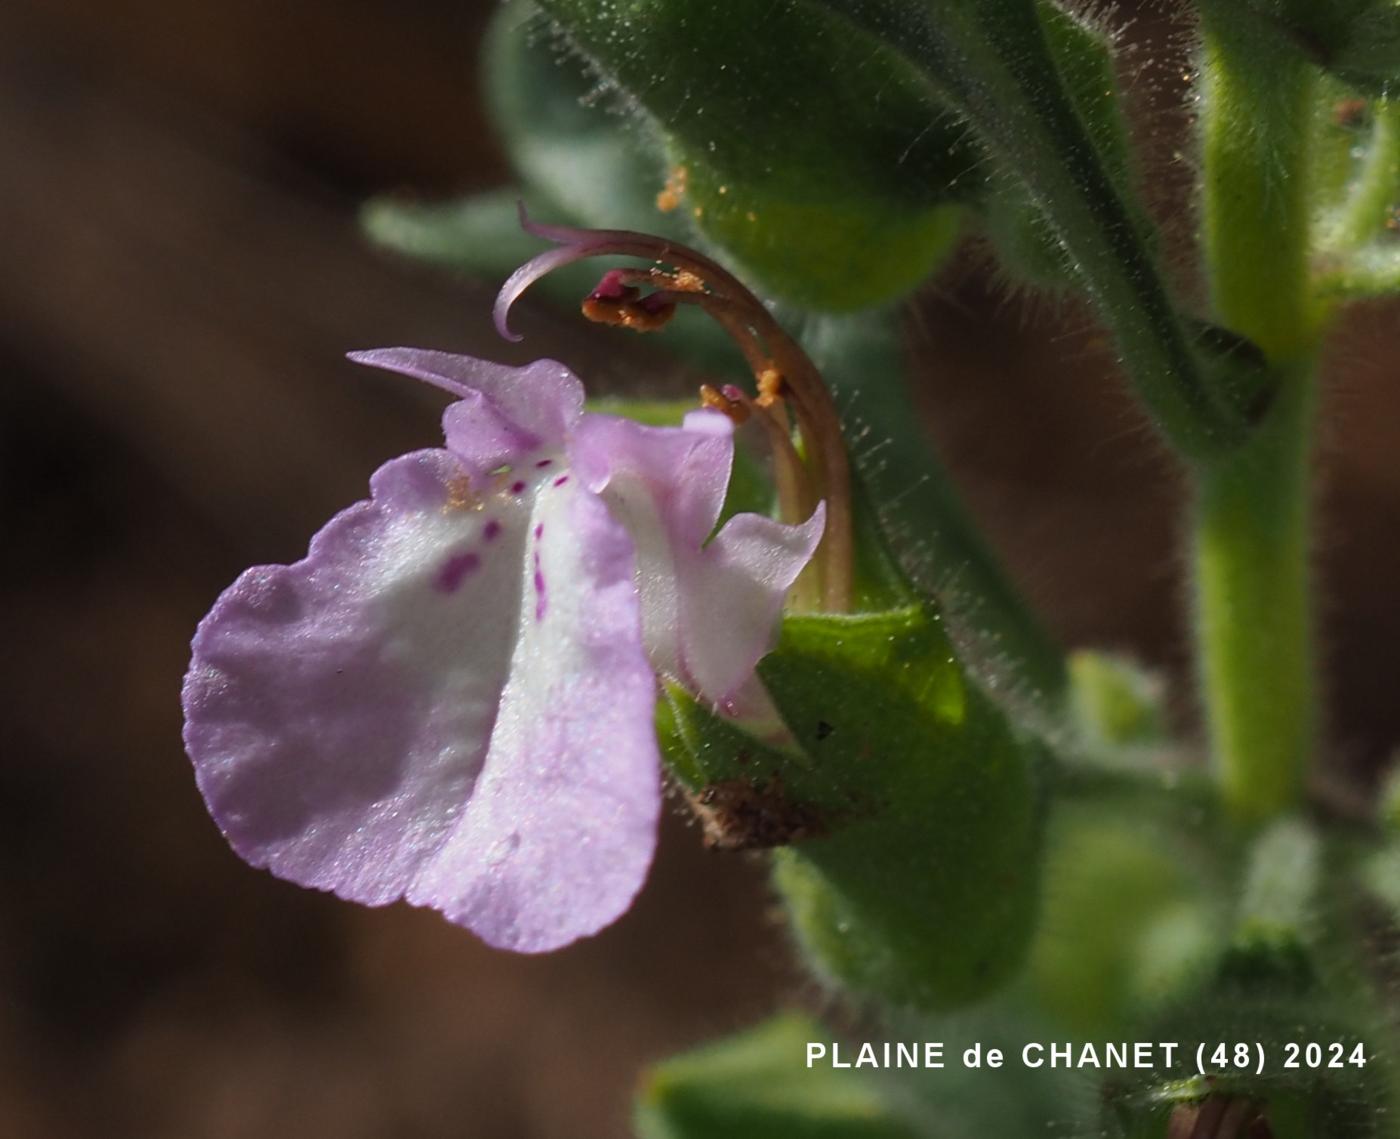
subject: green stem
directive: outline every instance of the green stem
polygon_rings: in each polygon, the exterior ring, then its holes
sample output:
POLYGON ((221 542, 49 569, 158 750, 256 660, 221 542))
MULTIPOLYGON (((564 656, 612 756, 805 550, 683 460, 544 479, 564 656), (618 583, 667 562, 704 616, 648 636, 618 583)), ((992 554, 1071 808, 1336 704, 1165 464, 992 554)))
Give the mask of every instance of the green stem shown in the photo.
POLYGON ((1202 472, 1199 478, 1194 557, 1195 562, 1198 648, 1213 761, 1227 800, 1245 818, 1261 818, 1285 810, 1299 801, 1316 730, 1308 564, 1308 468, 1315 397, 1312 373, 1301 367, 1286 377, 1268 417, 1242 452, 1202 472))
POLYGON ((1310 205, 1307 181, 1311 69, 1289 57, 1261 52, 1229 15, 1206 6, 1203 116, 1205 245, 1216 318, 1263 348, 1276 382, 1274 403, 1244 448, 1199 468, 1195 547, 1198 652, 1214 767, 1227 801, 1240 818, 1258 821, 1298 803, 1317 730, 1309 594, 1309 466, 1315 401, 1314 361, 1320 321, 1307 289, 1310 205))
POLYGON ((1253 340, 1274 364, 1313 355, 1317 339, 1317 315, 1310 311, 1308 281, 1311 199, 1308 160, 1315 75, 1310 65, 1294 56, 1260 52, 1251 28, 1225 10, 1203 3, 1204 54, 1202 63, 1204 192, 1203 226, 1212 297, 1217 317, 1232 330, 1253 340))

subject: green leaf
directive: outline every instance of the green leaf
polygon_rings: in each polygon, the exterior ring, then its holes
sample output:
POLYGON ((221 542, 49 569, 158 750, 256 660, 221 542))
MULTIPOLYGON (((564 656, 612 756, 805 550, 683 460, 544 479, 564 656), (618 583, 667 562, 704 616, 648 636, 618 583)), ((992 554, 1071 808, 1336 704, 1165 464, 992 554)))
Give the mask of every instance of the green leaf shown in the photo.
POLYGON ((699 707, 687 694, 674 687, 659 727, 672 767, 692 794, 712 844, 727 849, 775 848, 775 880, 787 903, 798 939, 818 974, 867 994, 931 1010, 958 1007, 997 988, 1020 962, 1036 912, 1042 805, 1037 744, 1016 738, 999 708, 965 680, 935 612, 923 605, 858 616, 803 616, 786 618, 778 647, 760 663, 759 673, 793 737, 783 745, 766 744, 699 707))
POLYGON ((713 0, 705 4, 679 4, 664 0, 542 0, 573 41, 655 123, 674 165, 685 169, 680 204, 706 235, 723 246, 768 288, 798 303, 826 309, 856 308, 907 293, 942 261, 958 238, 962 210, 955 204, 977 190, 977 153, 916 69, 873 37, 808 0, 755 5, 748 0, 713 0))
POLYGON ((665 158, 644 124, 634 125, 617 113, 579 57, 557 50, 540 9, 530 0, 514 0, 500 8, 484 45, 489 106, 514 167, 548 212, 596 228, 638 228, 668 236, 684 237, 687 226, 657 209, 654 199, 666 180, 665 158))
POLYGON ((794 617, 785 622, 779 648, 760 664, 760 674, 815 771, 841 788, 849 803, 825 836, 778 853, 776 881, 786 896, 798 937, 819 970, 857 989, 932 1009, 956 1007, 995 989, 1019 963, 1033 926, 1037 899, 1041 808, 1034 747, 1014 737, 1000 711, 962 676, 936 613, 920 608, 854 617, 794 617))
POLYGON ((1162 432, 1185 456, 1202 460, 1227 452, 1248 437, 1250 408, 1241 406, 1202 360, 1158 262, 1155 239, 1144 211, 1117 181, 1062 79, 1035 0, 929 0, 920 4, 881 0, 812 0, 866 32, 919 69, 932 88, 961 115, 1002 172, 1019 179, 1076 266, 1079 277, 1115 335, 1136 390, 1162 432))
MULTIPOLYGON (((1388 96, 1400 93, 1400 6, 1393 0, 1345 0, 1340 7, 1351 10, 1332 16, 1333 42, 1324 47, 1320 62, 1330 73, 1372 95, 1388 96)), ((1312 20, 1327 26, 1327 19, 1318 21, 1319 7, 1308 4, 1304 9, 1312 20)))
MULTIPOLYGON (((1119 104, 1110 37, 1103 30, 1045 0, 1039 0, 1038 11, 1046 42, 1068 95, 1120 193, 1130 198, 1132 172, 1126 122, 1119 104)), ((1025 185, 1013 171, 1001 171, 986 205, 986 225, 1004 270, 1014 279, 1052 288, 1082 284, 1053 228, 1052 222, 1028 194, 1025 185)))
POLYGON ((502 190, 447 202, 419 202, 393 195, 370 200, 361 210, 361 223, 368 237, 377 244, 416 259, 466 271, 494 275, 504 275, 538 251, 539 242, 521 229, 518 220, 518 202, 524 197, 519 190, 502 190))
MULTIPOLYGON (((469 196, 455 201, 420 203, 391 195, 370 201, 361 218, 370 237, 382 245, 423 260, 483 275, 503 276, 542 249, 542 241, 522 231, 516 205, 523 199, 533 215, 549 221, 601 228, 626 227, 682 237, 688 227, 655 208, 654 196, 664 181, 664 160, 656 143, 645 130, 627 129, 626 121, 598 102, 598 82, 587 75, 579 60, 555 49, 545 18, 531 0, 509 0, 496 13, 483 46, 488 101, 498 131, 520 180, 520 187, 469 196)), ((601 269, 585 265, 552 274, 539 287, 559 299, 577 300, 593 285, 601 269)))
MULTIPOLYGON (((519 187, 473 195, 453 201, 422 203, 391 195, 372 200, 364 209, 361 222, 373 241, 412 257, 477 274, 501 278, 542 249, 540 240, 522 231, 516 205, 523 199, 533 214, 553 221, 596 227, 662 225, 666 219, 649 201, 647 186, 658 187, 664 177, 659 153, 635 132, 626 131, 588 96, 597 89, 576 61, 551 50, 541 13, 531 0, 512 0, 498 8, 483 46, 487 100, 500 136, 521 182, 519 187)), ((580 266, 549 276, 540 287, 560 300, 584 295, 598 274, 597 266, 580 266)))
MULTIPOLYGON (((664 162, 653 140, 643 132, 624 129, 624 120, 597 104, 597 82, 586 75, 579 60, 553 49, 545 20, 532 0, 513 0, 499 7, 484 44, 487 102, 522 186, 447 202, 421 203, 392 196, 372 200, 363 210, 362 223, 372 240, 409 256, 478 274, 501 278, 542 249, 542 242, 521 230, 516 204, 523 199, 534 215, 555 222, 603 228, 625 226, 682 236, 685 227, 655 208, 654 196, 664 180, 664 162)), ((549 275, 540 287, 558 300, 578 300, 595 283, 600 267, 584 265, 549 275)))
POLYGON ((1284 819, 1271 825, 1259 836, 1251 852, 1238 916, 1239 934, 1245 938, 1282 934, 1304 941, 1311 939, 1321 875, 1322 848, 1318 837, 1311 827, 1297 819, 1284 819))
POLYGON ((1250 38, 1253 52, 1263 63, 1283 52, 1301 58, 1357 90, 1374 95, 1392 94, 1400 83, 1400 5, 1393 0, 1241 0, 1197 0, 1214 17, 1232 19, 1250 38))
POLYGON ((1208 973, 1219 953, 1219 920, 1205 887, 1215 868, 1199 865, 1199 854, 1181 840, 1167 820, 1153 816, 1142 801, 1057 804, 1046 841, 1045 912, 1031 952, 1029 973, 1036 1001, 1061 1023, 1088 1039, 1122 1032, 1142 1008, 1171 1001, 1200 972, 1208 973))
POLYGON ((860 1072, 833 1069, 824 1062, 806 1067, 808 1042, 830 1042, 830 1032, 803 1015, 786 1014, 739 1035, 665 1061, 642 1074, 634 1120, 640 1139, 914 1139, 918 1133, 883 1103, 873 1082, 860 1072))

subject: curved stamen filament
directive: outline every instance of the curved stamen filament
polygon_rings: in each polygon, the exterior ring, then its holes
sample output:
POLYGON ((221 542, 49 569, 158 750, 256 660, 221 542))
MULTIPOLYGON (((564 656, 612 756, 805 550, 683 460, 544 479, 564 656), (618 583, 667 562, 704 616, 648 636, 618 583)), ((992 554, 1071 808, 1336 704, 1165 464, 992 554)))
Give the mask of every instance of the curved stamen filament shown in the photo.
MULTIPOLYGON (((850 607, 850 575, 837 567, 849 567, 853 556, 849 492, 849 468, 836 407, 818 372, 799 345, 784 331, 755 297, 748 304, 698 288, 693 271, 675 275, 656 269, 611 270, 604 279, 632 289, 646 285, 656 290, 641 300, 629 299, 620 306, 626 311, 650 301, 668 316, 679 303, 702 307, 728 332, 745 357, 768 401, 783 400, 793 406, 813 469, 810 476, 828 503, 828 520, 819 567, 823 571, 822 604, 830 611, 844 611, 850 607)), ((625 316, 608 322, 645 330, 655 326, 642 317, 625 316)), ((595 318, 590 303, 604 291, 601 287, 585 304, 585 314, 595 318)), ((799 522, 808 514, 786 515, 785 521, 799 522)))
POLYGON ((495 304, 497 329, 513 340, 506 319, 515 300, 536 280, 563 265, 598 256, 632 256, 653 261, 657 268, 610 270, 582 306, 588 318, 647 332, 663 326, 680 304, 699 306, 722 326, 742 352, 759 386, 758 398, 750 398, 736 388, 704 393, 705 402, 735 416, 736 411, 758 416, 772 448, 780 509, 785 521, 802 522, 820 500, 826 501, 827 518, 823 538, 806 585, 794 590, 794 602, 807 607, 815 590, 825 611, 848 611, 852 602, 853 545, 849 463, 836 406, 815 365, 761 303, 736 277, 702 254, 677 243, 633 231, 576 229, 532 223, 521 209, 522 225, 528 232, 562 244, 525 263, 507 280, 495 304), (782 406, 791 405, 804 446, 801 455, 794 446, 782 406))

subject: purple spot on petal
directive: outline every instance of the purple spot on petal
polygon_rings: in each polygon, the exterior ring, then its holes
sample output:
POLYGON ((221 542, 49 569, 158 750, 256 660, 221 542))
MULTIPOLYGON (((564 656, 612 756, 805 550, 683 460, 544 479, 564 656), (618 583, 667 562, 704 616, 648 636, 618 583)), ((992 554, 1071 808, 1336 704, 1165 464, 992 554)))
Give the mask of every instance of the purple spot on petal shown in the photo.
POLYGON ((536 524, 534 531, 534 536, 536 540, 541 539, 543 534, 544 526, 542 522, 536 524))
POLYGON ((552 486, 559 487, 564 485, 568 482, 569 476, 567 475, 561 475, 554 480, 552 486))
POLYGON ((523 481, 519 480, 511 484, 510 493, 519 494, 525 490, 527 484, 523 481))
POLYGON ((498 519, 491 519, 486 523, 483 533, 484 540, 488 542, 495 540, 500 534, 502 530, 502 525, 498 519))
POLYGON ((450 594, 455 592, 466 578, 480 567, 480 558, 476 553, 468 551, 451 556, 440 567, 434 579, 435 587, 441 591, 450 594))
POLYGON ((535 618, 538 622, 543 620, 546 610, 546 587, 539 554, 537 551, 533 557, 534 572, 533 577, 533 582, 536 594, 535 618))
POLYGON ((545 469, 552 465, 553 460, 548 458, 537 461, 534 466, 538 469, 545 469))

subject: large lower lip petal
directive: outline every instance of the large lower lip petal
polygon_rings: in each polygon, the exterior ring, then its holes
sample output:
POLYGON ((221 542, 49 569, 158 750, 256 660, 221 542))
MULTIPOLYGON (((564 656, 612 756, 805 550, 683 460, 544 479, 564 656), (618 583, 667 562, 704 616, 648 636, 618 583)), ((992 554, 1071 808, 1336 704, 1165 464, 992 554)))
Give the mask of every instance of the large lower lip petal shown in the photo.
POLYGON ((595 496, 565 475, 542 471, 525 493, 465 494, 463 469, 447 451, 424 451, 394 460, 375 474, 372 499, 337 515, 318 535, 301 563, 249 570, 225 593, 199 628, 185 688, 186 742, 209 807, 239 854, 287 879, 373 905, 404 898, 440 909, 493 944, 528 952, 554 948, 604 927, 628 907, 651 861, 659 803, 658 762, 653 728, 654 680, 642 649, 631 542, 595 496))

